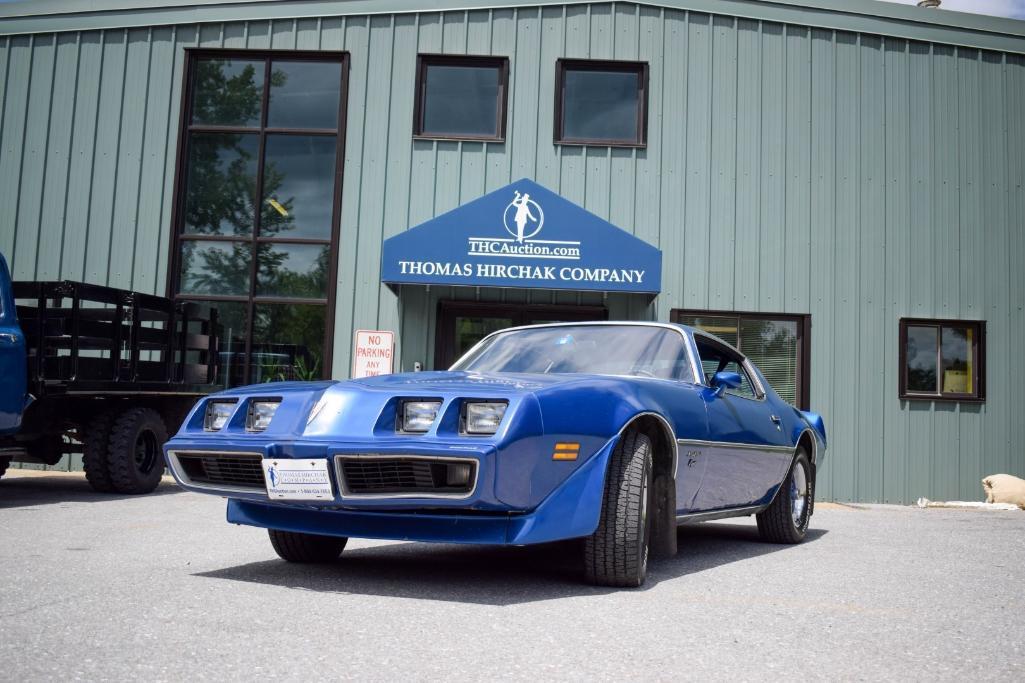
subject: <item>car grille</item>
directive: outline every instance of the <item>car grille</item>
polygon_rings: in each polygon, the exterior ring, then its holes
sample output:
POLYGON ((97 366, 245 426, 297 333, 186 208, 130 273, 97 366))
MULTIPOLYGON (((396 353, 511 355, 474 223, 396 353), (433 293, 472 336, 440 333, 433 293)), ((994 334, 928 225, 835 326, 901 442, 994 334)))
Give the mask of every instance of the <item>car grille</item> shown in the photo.
POLYGON ((381 495, 396 494, 460 496, 469 494, 473 489, 476 478, 476 462, 469 459, 454 460, 446 459, 402 457, 342 457, 338 458, 338 467, 344 495, 381 495))
POLYGON ((261 455, 233 454, 177 453, 176 457, 183 473, 194 484, 225 485, 263 490, 265 486, 261 455))

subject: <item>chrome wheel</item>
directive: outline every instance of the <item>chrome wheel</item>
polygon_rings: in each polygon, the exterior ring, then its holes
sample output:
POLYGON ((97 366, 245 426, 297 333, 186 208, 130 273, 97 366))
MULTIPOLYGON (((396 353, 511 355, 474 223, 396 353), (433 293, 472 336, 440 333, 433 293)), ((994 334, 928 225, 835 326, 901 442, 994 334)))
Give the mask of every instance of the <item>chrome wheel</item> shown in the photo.
POLYGON ((799 529, 803 528, 808 500, 808 490, 807 475, 804 467, 799 463, 795 463, 790 482, 791 514, 795 528, 799 529))

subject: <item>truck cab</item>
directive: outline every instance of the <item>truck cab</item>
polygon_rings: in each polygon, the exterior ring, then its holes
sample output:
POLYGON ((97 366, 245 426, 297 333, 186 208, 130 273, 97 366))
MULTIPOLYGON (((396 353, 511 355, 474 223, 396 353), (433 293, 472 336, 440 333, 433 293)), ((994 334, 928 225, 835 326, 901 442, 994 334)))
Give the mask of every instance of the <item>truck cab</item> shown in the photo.
POLYGON ((4 257, 0 254, 0 379, 0 434, 14 434, 20 427, 24 410, 29 400, 27 396, 27 382, 25 338, 18 321, 9 268, 4 257))

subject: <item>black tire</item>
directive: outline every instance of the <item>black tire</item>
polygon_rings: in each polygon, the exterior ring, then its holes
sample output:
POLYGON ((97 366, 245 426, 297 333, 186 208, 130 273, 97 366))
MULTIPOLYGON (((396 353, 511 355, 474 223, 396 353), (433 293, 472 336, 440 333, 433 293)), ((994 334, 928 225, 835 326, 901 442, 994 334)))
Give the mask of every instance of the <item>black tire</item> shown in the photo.
POLYGON ((7 470, 9 466, 11 461, 11 457, 0 457, 0 477, 3 477, 7 470))
POLYGON ((144 494, 153 491, 159 483, 164 470, 164 460, 162 448, 167 439, 166 427, 160 415, 150 408, 135 407, 123 411, 114 419, 107 451, 107 464, 111 482, 117 492, 128 494, 144 494))
POLYGON ((620 587, 637 587, 643 583, 646 576, 651 526, 648 512, 653 509, 652 460, 652 447, 650 439, 643 433, 627 432, 613 451, 606 479, 598 528, 585 542, 585 575, 588 582, 596 585, 620 587))
POLYGON ((113 492, 115 489, 110 477, 110 473, 107 463, 107 453, 114 416, 113 412, 103 412, 93 417, 83 432, 83 467, 87 481, 96 492, 113 492))
POLYGON ((806 453, 801 449, 798 453, 787 476, 769 507, 756 515, 757 525, 761 538, 769 542, 787 544, 795 544, 804 541, 810 520, 814 495, 814 480, 811 466, 806 453))
POLYGON ((280 558, 290 563, 328 563, 337 560, 346 545, 348 538, 340 537, 317 535, 268 529, 269 538, 275 551, 280 558))

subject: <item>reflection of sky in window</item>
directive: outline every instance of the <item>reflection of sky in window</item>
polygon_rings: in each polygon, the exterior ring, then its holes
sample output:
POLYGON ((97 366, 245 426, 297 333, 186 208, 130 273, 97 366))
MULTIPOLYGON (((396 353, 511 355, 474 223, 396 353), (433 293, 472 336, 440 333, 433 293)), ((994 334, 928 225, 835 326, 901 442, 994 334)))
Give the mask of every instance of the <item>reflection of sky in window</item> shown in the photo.
POLYGON ((427 67, 423 124, 423 132, 427 134, 470 135, 493 136, 497 134, 497 102, 499 87, 499 69, 491 67, 431 65, 427 67))
POLYGON ((268 118, 268 127, 293 128, 336 128, 338 124, 341 70, 340 63, 297 62, 273 61, 268 118))
POLYGON ((637 138, 638 92, 638 75, 634 73, 566 69, 565 76, 564 122, 564 137, 574 139, 617 140, 633 141, 637 138))
POLYGON ((263 213, 276 219, 273 208, 267 206, 267 198, 273 198, 286 208, 290 218, 275 235, 280 236, 329 239, 331 231, 336 140, 335 136, 295 136, 273 135, 267 137, 264 204, 263 213), (282 176, 276 188, 269 185, 273 182, 272 176, 282 176))
POLYGON ((967 336, 967 330, 963 328, 949 328, 943 327, 941 335, 943 369, 965 369, 969 356, 969 350, 967 336))
POLYGON ((907 365, 909 370, 908 385, 910 389, 932 391, 936 389, 936 360, 937 340, 936 329, 932 327, 920 327, 908 326, 907 331, 907 365))

